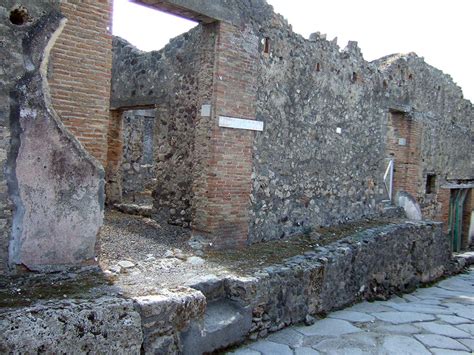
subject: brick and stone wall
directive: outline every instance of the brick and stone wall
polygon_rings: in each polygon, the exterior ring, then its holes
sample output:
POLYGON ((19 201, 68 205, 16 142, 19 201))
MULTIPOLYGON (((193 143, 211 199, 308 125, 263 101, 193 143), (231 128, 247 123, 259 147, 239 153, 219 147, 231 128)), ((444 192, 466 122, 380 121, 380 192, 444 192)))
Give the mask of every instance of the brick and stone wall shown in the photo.
POLYGON ((0 116, 0 274, 7 272, 8 252, 8 247, 11 231, 11 222, 13 205, 8 192, 6 171, 7 155, 10 148, 10 111, 16 103, 10 97, 18 79, 25 74, 26 70, 22 54, 22 42, 27 34, 30 27, 33 24, 42 16, 43 12, 48 13, 57 7, 57 2, 39 3, 35 1, 23 1, 23 9, 27 9, 27 15, 24 23, 13 23, 10 18, 12 11, 19 10, 18 4, 14 1, 4 1, 0 6, 0 31, 2 43, 0 47, 0 55, 2 64, 0 71, 0 116))
MULTIPOLYGON (((449 210, 449 191, 441 187, 448 181, 474 181, 474 158, 471 153, 474 140, 473 132, 474 110, 472 103, 463 98, 462 91, 452 80, 450 76, 426 63, 422 58, 411 53, 407 55, 395 55, 380 59, 376 63, 383 75, 386 98, 385 105, 392 108, 400 107, 404 113, 399 125, 402 131, 396 138, 410 138, 406 141, 415 139, 415 145, 411 144, 404 147, 397 146, 398 152, 395 156, 396 182, 397 187, 410 193, 420 204, 424 218, 447 222, 449 210), (434 185, 432 189, 427 188, 429 175, 434 177, 434 185), (399 181, 400 168, 405 172, 405 180, 399 181), (404 153, 406 158, 396 156, 404 153)), ((388 153, 393 151, 388 143, 388 153)), ((389 122, 389 126, 396 127, 389 122)), ((386 136, 390 140, 390 133, 386 136)))
POLYGON ((263 133, 257 135, 254 143, 250 240, 254 242, 285 237, 310 231, 314 227, 332 225, 374 214, 378 212, 378 203, 381 198, 381 183, 383 160, 382 120, 384 116, 380 103, 380 92, 372 87, 377 73, 364 60, 356 44, 352 42, 342 53, 336 44, 315 34, 309 41, 294 33, 281 17, 275 16, 262 26, 261 39, 269 42, 269 54, 261 48, 257 103, 257 119, 264 121, 265 127, 263 133))
POLYGON ((68 21, 53 50, 51 64, 49 70, 49 76, 53 105, 68 130, 75 135, 88 151, 105 166, 107 159, 107 135, 110 112, 109 111, 110 86, 112 62, 112 38, 111 34, 112 0, 97 1, 89 0, 78 2, 74 0, 61 0, 60 9, 68 21))
MULTIPOLYGON (((396 157, 395 189, 407 191, 415 197, 421 206, 425 217, 441 220, 446 213, 445 194, 439 187, 448 179, 473 179, 472 157, 463 153, 472 145, 472 104, 462 98, 460 90, 447 75, 431 67, 415 55, 386 57, 371 63, 365 61, 355 41, 344 49, 316 33, 308 40, 294 33, 288 23, 262 0, 251 4, 240 0, 231 5, 239 15, 229 22, 219 22, 210 32, 218 38, 215 46, 207 42, 215 57, 205 60, 206 64, 191 69, 208 88, 200 91, 212 108, 211 117, 200 117, 188 128, 194 131, 180 141, 194 141, 185 148, 186 153, 194 157, 192 175, 184 180, 193 186, 191 193, 185 192, 187 204, 192 206, 190 216, 179 203, 173 211, 184 210, 185 222, 191 221, 196 232, 223 246, 281 238, 307 232, 316 227, 336 224, 377 214, 381 211, 383 199, 387 197, 382 180, 388 158, 396 157), (219 115, 264 121, 264 130, 260 133, 218 127, 219 115), (426 194, 427 174, 436 175, 434 192, 426 194), (399 138, 404 138, 408 144, 399 145, 399 138), (246 24, 234 27, 237 21, 246 24)), ((128 46, 118 50, 114 77, 120 78, 113 86, 112 107, 157 104, 171 121, 177 104, 187 107, 192 100, 171 101, 175 80, 169 77, 173 70, 180 79, 184 69, 177 68, 167 59, 176 57, 183 67, 192 57, 181 52, 194 53, 188 49, 203 43, 196 34, 211 25, 200 25, 187 34, 180 36, 159 52, 139 53, 128 46), (126 81, 134 85, 119 85, 126 81), (136 56, 125 54, 135 52, 136 56)), ((182 197, 182 186, 174 186, 177 196, 168 193, 166 185, 156 195, 158 209, 182 197)), ((172 161, 161 164, 168 177, 181 175, 179 165, 172 161)), ((170 154, 182 148, 168 144, 170 154)))
MULTIPOLYGON (((187 226, 191 223, 193 192, 193 174, 200 175, 205 169, 204 154, 195 154, 195 135, 200 134, 203 139, 199 144, 206 145, 209 132, 207 118, 202 118, 200 114, 201 106, 210 101, 212 90, 212 77, 215 37, 214 24, 200 26, 181 36, 174 39, 161 51, 141 52, 122 39, 116 38, 114 42, 114 64, 111 103, 112 107, 118 109, 156 105, 156 185, 153 192, 154 204, 158 212, 171 223, 187 226), (200 166, 199 173, 194 169, 196 165, 200 166), (201 127, 198 131, 197 126, 201 127)), ((115 148, 121 148, 116 143, 115 148)), ((118 152, 112 152, 118 156, 118 152)))
MULTIPOLYGON (((1 207, 0 273, 5 271, 8 257, 12 264, 19 262, 35 269, 38 265, 79 263, 94 257, 95 234, 102 218, 101 205, 103 183, 101 179, 101 169, 64 128, 51 108, 58 112, 73 111, 74 96, 82 99, 80 106, 88 102, 92 108, 87 109, 87 119, 94 119, 94 110, 108 111, 107 104, 99 108, 93 105, 106 95, 110 75, 111 53, 104 36, 104 44, 100 53, 88 52, 89 59, 94 60, 93 64, 106 63, 108 70, 97 69, 92 75, 88 70, 92 71, 91 63, 77 60, 79 54, 87 51, 86 47, 77 48, 85 43, 85 32, 99 30, 105 33, 110 22, 111 2, 85 2, 80 6, 76 3, 53 1, 44 2, 22 1, 20 6, 16 1, 7 1, 0 4, 2 45, 0 49, 2 60, 1 80, 3 84, 1 91, 2 152, 1 207), (56 100, 52 107, 48 93, 60 87, 60 82, 56 81, 57 86, 45 85, 47 79, 52 80, 52 74, 56 58, 59 65, 63 59, 73 63, 75 70, 67 73, 58 69, 56 79, 61 78, 61 84, 69 87, 68 98, 55 95, 56 100), (89 74, 101 88, 91 87, 85 101, 83 95, 75 92, 84 89, 81 79, 89 74), (64 59, 50 56, 50 51, 58 43, 64 59), (92 26, 91 30, 77 28, 77 21, 86 22, 92 26), (63 20, 56 24, 65 13, 73 19, 63 27, 63 20), (33 180, 29 170, 41 165, 33 180), (67 223, 58 211, 69 211, 67 223), (69 228, 75 228, 77 222, 83 226, 70 234, 69 228), (83 207, 84 201, 88 206, 88 213, 81 215, 83 207), (20 107, 31 110, 31 116, 25 111, 19 113, 20 107), (75 185, 68 193, 65 189, 69 184, 75 185), (37 118, 34 125, 30 120, 35 114, 37 118), (28 91, 20 88, 28 82, 28 91), (76 191, 77 201, 69 192, 76 191), (50 238, 59 238, 51 245, 50 238), (43 85, 39 84, 40 77, 44 77, 43 85), (10 258, 6 251, 10 243, 10 258), (68 244, 65 249, 60 244, 64 242, 68 244), (39 241, 39 235, 48 236, 39 241), (12 211, 14 214, 12 236, 12 211), (92 8, 90 12, 84 11, 87 7, 92 8), (87 232, 83 233, 80 228, 85 228, 87 232), (50 218, 56 221, 50 225, 50 218), (68 254, 72 247, 74 253, 68 254), (45 102, 41 102, 43 93, 45 102), (46 79, 46 71, 50 74, 46 79), (77 233, 82 235, 76 239, 77 233)), ((105 113, 103 124, 108 125, 108 113, 105 113)), ((102 142, 102 150, 106 150, 106 143, 102 142)))
MULTIPOLYGON (((125 299, 114 295, 92 299, 72 300, 54 300, 16 309, 0 309, 0 351, 7 353, 13 350, 23 352, 40 349, 53 353, 68 353, 80 350, 117 351, 169 354, 201 352, 195 348, 186 347, 194 342, 185 342, 190 330, 203 324, 206 310, 213 306, 213 301, 230 304, 249 311, 238 315, 250 319, 237 328, 226 329, 243 335, 240 341, 262 337, 292 324, 303 322, 308 315, 321 315, 365 299, 373 300, 404 292, 410 292, 417 286, 435 281, 450 271, 450 255, 448 238, 444 235, 440 224, 431 222, 407 223, 401 222, 360 231, 342 240, 288 259, 278 264, 271 265, 244 276, 233 275, 192 280, 189 286, 171 290, 163 289, 157 294, 125 299)), ((226 341, 229 337, 228 333, 226 337, 219 335, 207 340, 208 350, 212 351, 229 345, 226 341)), ((207 336, 203 331, 196 338, 207 336)))
POLYGON ((255 99, 257 84, 257 68, 258 38, 250 28, 241 29, 232 25, 220 23, 218 30, 218 38, 216 48, 216 59, 214 79, 214 92, 213 105, 215 109, 212 119, 211 135, 210 140, 211 148, 207 157, 209 166, 206 179, 207 191, 203 194, 196 194, 195 198, 203 206, 195 209, 194 228, 201 233, 205 233, 215 246, 220 248, 244 246, 247 240, 249 219, 248 218, 249 198, 251 187, 252 159, 252 144, 255 133, 250 131, 222 128, 218 126, 219 116, 227 116, 248 119, 255 119, 256 104, 255 99))
POLYGON ((156 170, 157 154, 156 139, 158 132, 156 125, 155 110, 136 110, 132 111, 125 111, 123 115, 123 139, 122 170, 122 192, 123 200, 127 202, 142 203, 150 203, 151 193, 156 186, 156 170))

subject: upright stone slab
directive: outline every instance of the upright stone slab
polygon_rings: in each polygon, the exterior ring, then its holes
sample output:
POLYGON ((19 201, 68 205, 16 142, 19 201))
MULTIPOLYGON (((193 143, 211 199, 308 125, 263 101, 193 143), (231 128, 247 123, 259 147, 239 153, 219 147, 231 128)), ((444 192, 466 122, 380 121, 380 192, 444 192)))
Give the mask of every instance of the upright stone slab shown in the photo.
POLYGON ((66 22, 58 12, 53 12, 46 15, 33 25, 23 44, 25 61, 28 69, 27 74, 20 80, 12 94, 13 107, 10 116, 12 135, 11 146, 7 165, 9 188, 9 193, 15 207, 13 219, 12 235, 9 248, 9 260, 12 265, 22 264, 33 270, 48 270, 55 269, 68 265, 77 265, 92 261, 95 256, 96 237, 103 218, 103 169, 83 148, 73 136, 66 131, 52 106, 46 77, 50 52, 61 32, 66 22))

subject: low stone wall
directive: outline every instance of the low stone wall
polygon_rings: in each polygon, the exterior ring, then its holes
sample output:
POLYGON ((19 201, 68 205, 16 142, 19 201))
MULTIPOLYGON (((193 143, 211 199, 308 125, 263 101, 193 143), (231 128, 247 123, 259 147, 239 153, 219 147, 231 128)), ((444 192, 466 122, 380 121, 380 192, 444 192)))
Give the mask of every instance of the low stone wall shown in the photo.
POLYGON ((364 299, 384 298, 396 292, 409 292, 421 284, 436 280, 446 272, 451 258, 448 239, 443 233, 441 223, 430 222, 408 223, 389 225, 367 230, 326 247, 290 259, 283 265, 266 268, 253 279, 243 280, 227 280, 226 291, 229 298, 253 304, 253 326, 249 333, 250 338, 254 339, 283 328, 288 325, 304 321, 307 315, 322 315, 364 299))
MULTIPOLYGON (((139 353, 140 348, 146 353, 188 353, 190 349, 183 349, 183 344, 199 344, 199 340, 186 338, 189 329, 204 329, 208 317, 207 312, 216 302, 226 302, 236 309, 252 309, 252 313, 239 312, 244 317, 252 317, 251 321, 239 320, 247 328, 239 330, 250 339, 261 337, 290 325, 307 320, 311 316, 322 315, 364 299, 384 298, 396 292, 408 292, 422 284, 436 280, 451 270, 451 256, 448 238, 443 232, 441 223, 429 222, 404 222, 366 230, 332 244, 289 259, 283 264, 267 267, 247 277, 209 278, 197 282, 190 288, 186 287, 132 300, 103 298, 89 303, 65 301, 3 313, 0 317, 0 352, 21 352, 41 349, 48 352, 69 352, 71 344, 75 344, 74 350, 86 351, 93 345, 95 350, 105 348, 128 353, 139 353)), ((230 327, 217 333, 228 345, 231 338, 226 332, 236 328, 230 327)))
POLYGON ((135 310, 132 300, 105 297, 92 301, 76 301, 68 300, 29 307, 6 313, 0 315, 0 353, 24 354, 37 353, 96 353, 139 354, 143 339, 140 322, 140 314, 135 310))

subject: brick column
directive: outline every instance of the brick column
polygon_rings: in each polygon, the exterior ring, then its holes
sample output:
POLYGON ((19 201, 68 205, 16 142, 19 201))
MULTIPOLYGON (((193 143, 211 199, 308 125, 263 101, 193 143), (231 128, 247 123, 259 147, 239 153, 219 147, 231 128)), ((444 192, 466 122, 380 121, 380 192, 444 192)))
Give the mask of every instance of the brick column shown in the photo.
POLYGON ((387 150, 390 155, 394 157, 395 161, 395 166, 393 182, 394 187, 394 191, 404 191, 410 194, 415 198, 419 197, 422 186, 421 165, 421 138, 422 128, 420 123, 406 116, 404 113, 390 113, 389 126, 389 131, 387 137, 387 150), (405 139, 405 144, 401 145, 399 141, 400 138, 405 139))
POLYGON ((451 189, 439 188, 438 193, 437 200, 441 207, 439 213, 434 219, 437 221, 445 223, 443 228, 445 232, 447 232, 449 223, 449 216, 451 189))
POLYGON ((236 129, 223 128, 218 126, 219 116, 228 116, 236 118, 255 119, 256 107, 258 44, 258 38, 249 29, 243 29, 221 22, 217 28, 218 36, 216 47, 214 78, 213 112, 210 128, 210 146, 208 150, 205 189, 201 188, 195 191, 194 199, 199 208, 195 208, 193 227, 194 234, 206 235, 216 248, 243 247, 247 240, 249 227, 248 223, 249 197, 251 192, 252 152, 254 132, 236 129))

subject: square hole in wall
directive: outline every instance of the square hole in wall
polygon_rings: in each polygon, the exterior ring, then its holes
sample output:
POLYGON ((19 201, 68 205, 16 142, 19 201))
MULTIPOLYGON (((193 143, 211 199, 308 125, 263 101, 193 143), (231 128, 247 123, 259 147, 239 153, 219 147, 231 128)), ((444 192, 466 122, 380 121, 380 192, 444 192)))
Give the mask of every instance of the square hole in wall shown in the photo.
POLYGON ((427 175, 426 184, 426 194, 432 194, 436 193, 436 175, 434 174, 429 174, 427 175))

